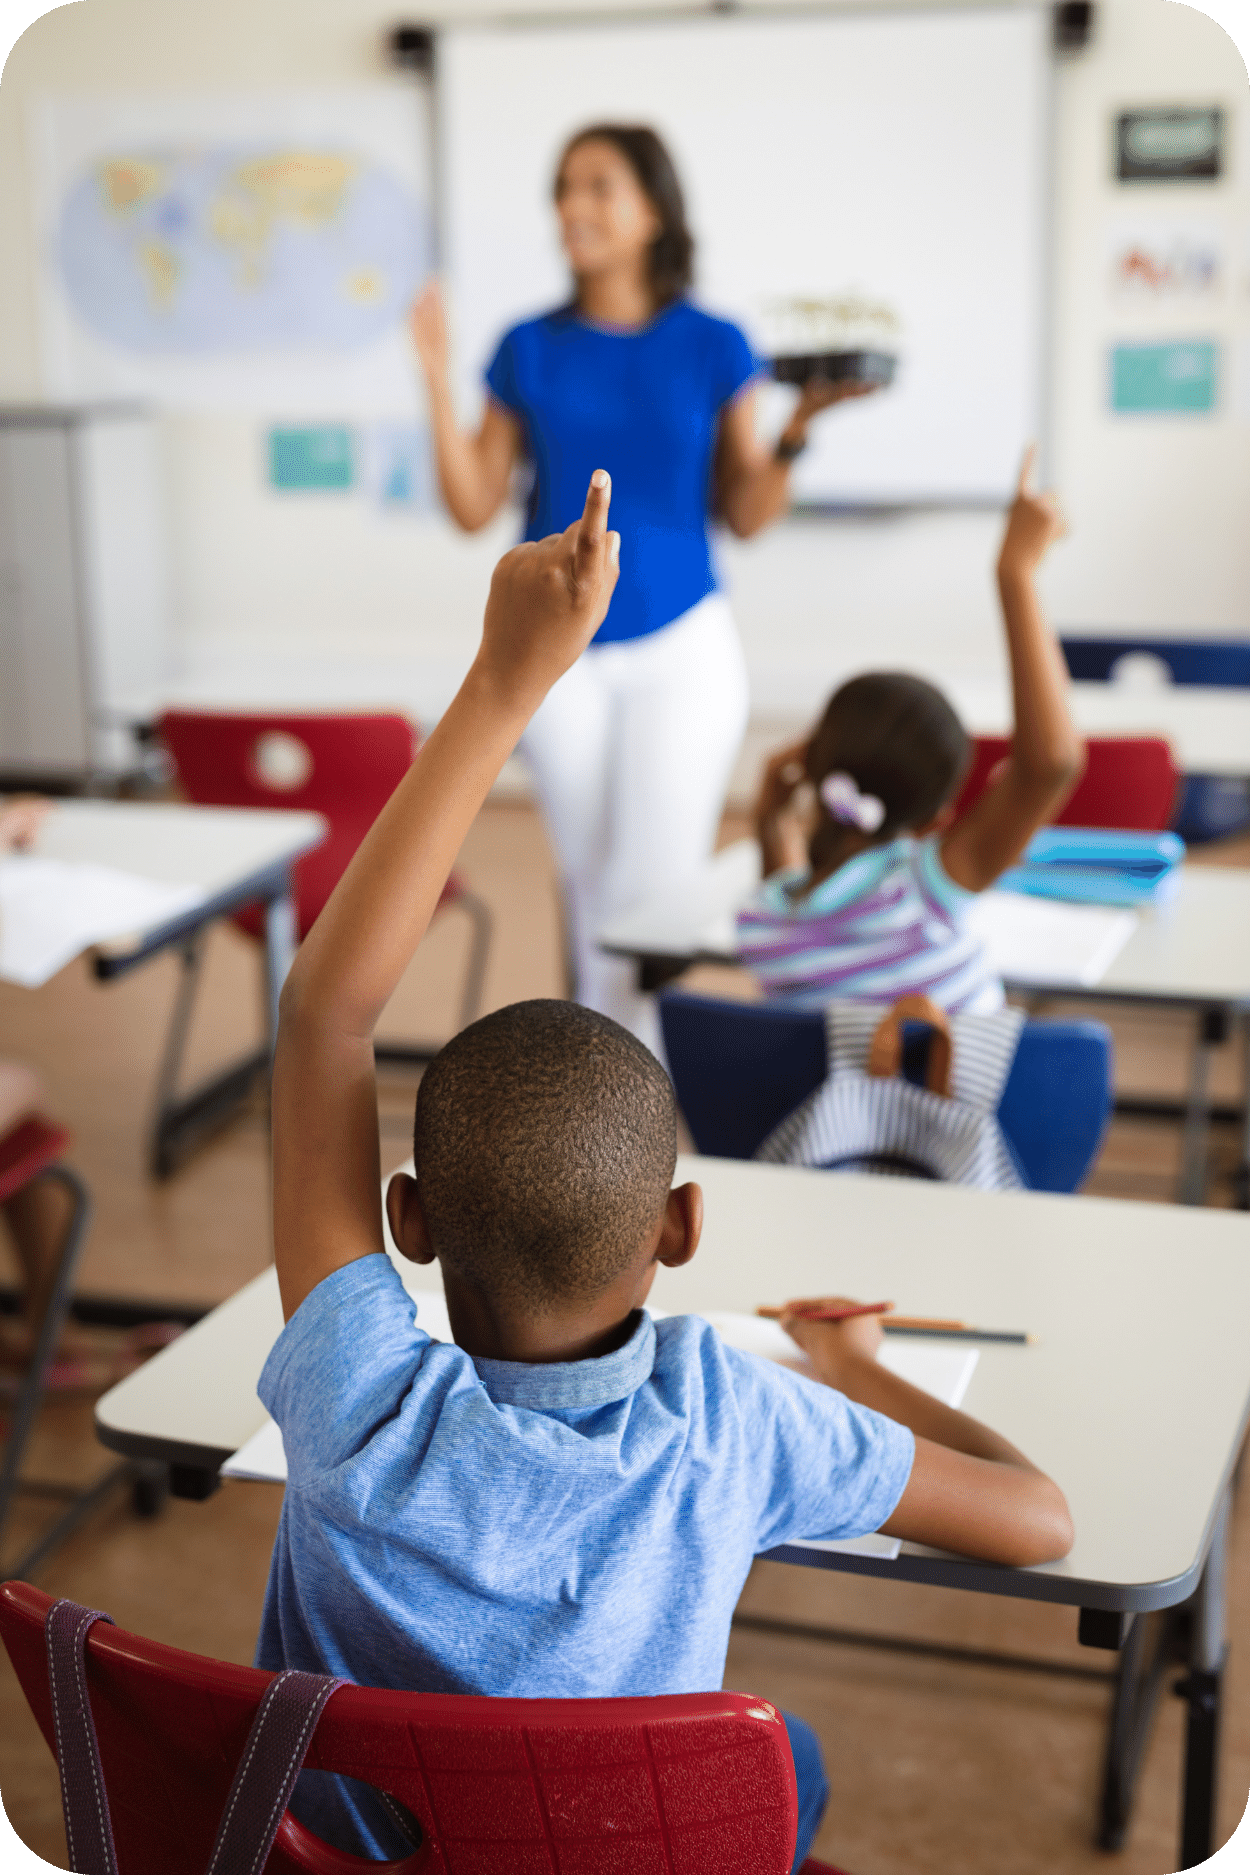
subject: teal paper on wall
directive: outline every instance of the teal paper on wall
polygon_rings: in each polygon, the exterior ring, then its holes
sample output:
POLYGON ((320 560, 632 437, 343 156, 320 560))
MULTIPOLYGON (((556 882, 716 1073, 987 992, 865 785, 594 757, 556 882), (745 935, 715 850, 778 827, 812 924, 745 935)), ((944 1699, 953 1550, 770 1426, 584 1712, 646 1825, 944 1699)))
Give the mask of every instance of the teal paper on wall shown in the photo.
POLYGON ((1219 346, 1211 341, 1189 341, 1160 344, 1119 345, 1113 349, 1111 363, 1111 402, 1113 411, 1125 413, 1204 413, 1213 411, 1217 405, 1219 346))
POLYGON ((353 486, 354 476, 352 444, 349 429, 341 424, 310 427, 271 429, 269 433, 269 471, 271 487, 281 490, 348 490, 353 486))

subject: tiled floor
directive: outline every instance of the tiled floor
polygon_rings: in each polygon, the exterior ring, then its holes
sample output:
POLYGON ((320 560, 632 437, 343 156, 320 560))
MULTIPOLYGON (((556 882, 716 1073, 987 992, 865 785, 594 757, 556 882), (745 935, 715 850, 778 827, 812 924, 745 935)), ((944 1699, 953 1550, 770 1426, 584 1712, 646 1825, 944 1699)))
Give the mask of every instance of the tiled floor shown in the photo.
MULTIPOLYGON (((1074 1611, 759 1565, 744 1592, 743 1611, 797 1624, 1037 1657, 1082 1674, 1038 1672, 738 1628, 730 1644, 726 1680, 803 1713, 823 1737, 835 1795, 816 1852, 853 1870, 1161 1871, 1175 1868, 1183 1708, 1166 1697, 1144 1766, 1134 1823, 1120 1855, 1098 1853, 1092 1839, 1109 1684, 1093 1678, 1111 1659, 1076 1646, 1074 1611)), ((0 1049, 39 1064, 52 1106, 76 1131, 74 1159, 92 1185, 98 1209, 80 1280, 83 1288, 210 1303, 227 1296, 268 1261, 266 1133, 260 1109, 211 1144, 165 1187, 145 1177, 146 1109, 173 987, 173 967, 161 960, 129 980, 102 988, 77 963, 36 993, 0 986, 0 1049)), ((38 1574, 41 1586, 109 1610, 118 1622, 173 1644, 243 1662, 251 1655, 280 1494, 275 1488, 230 1483, 205 1505, 172 1502, 155 1522, 136 1521, 120 1491, 38 1574)), ((486 1004, 561 992, 558 928, 549 858, 535 816, 524 806, 491 806, 469 835, 463 868, 496 909, 497 931, 486 1004)), ((5 1661, 0 1662, 0 1793, 19 1835, 51 1863, 66 1866, 55 1769, 5 1661)), ((1250 1788, 1250 1494, 1238 1503, 1231 1567, 1231 1657, 1222 1762, 1221 1834, 1235 1828, 1250 1788)), ((256 959, 247 940, 223 930, 212 943, 194 1048, 201 1066, 249 1043, 258 1019, 256 959)), ((465 941, 452 914, 433 933, 393 1003, 386 1027, 395 1036, 435 1037, 448 1028, 465 941)), ((1174 1178, 1179 1132, 1172 1123, 1116 1122, 1088 1189, 1167 1200, 1174 1178)), ((1114 1023, 1122 1084, 1163 1094, 1183 1087, 1190 1033, 1183 1017, 1102 1012, 1114 1023)), ((90 1400, 67 1396, 45 1410, 30 1470, 83 1480, 108 1463, 92 1437, 90 1400)), ((406 1156, 414 1084, 396 1074, 380 1090, 384 1167, 406 1156)), ((1226 1203, 1236 1137, 1220 1130, 1211 1200, 1226 1203)), ((1231 1047, 1220 1062, 1217 1095, 1239 1095, 1239 1065, 1231 1047)), ((23 1504, 4 1545, 16 1555, 36 1507, 23 1504)), ((736 973, 705 972, 704 985, 741 993, 736 973)))

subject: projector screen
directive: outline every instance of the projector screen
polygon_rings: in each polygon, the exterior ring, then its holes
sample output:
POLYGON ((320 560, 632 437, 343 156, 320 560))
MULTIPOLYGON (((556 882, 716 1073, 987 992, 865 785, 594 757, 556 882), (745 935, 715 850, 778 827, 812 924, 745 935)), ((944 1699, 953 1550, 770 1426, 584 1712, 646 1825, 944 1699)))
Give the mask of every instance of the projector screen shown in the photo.
MULTIPOLYGON (((899 368, 892 387, 819 417, 794 475, 797 500, 818 506, 1001 502, 1011 488, 1023 443, 1037 433, 1040 417, 1049 66, 1044 8, 942 13, 491 26, 439 34, 438 111, 444 250, 460 390, 473 408, 484 368, 507 327, 570 297, 550 193, 561 146, 579 126, 601 119, 652 124, 674 152, 697 245, 695 300, 739 322, 760 352, 768 351, 770 304, 796 297, 858 301, 895 314, 899 368)), ((795 393, 767 383, 760 400, 761 428, 779 430, 795 393)))

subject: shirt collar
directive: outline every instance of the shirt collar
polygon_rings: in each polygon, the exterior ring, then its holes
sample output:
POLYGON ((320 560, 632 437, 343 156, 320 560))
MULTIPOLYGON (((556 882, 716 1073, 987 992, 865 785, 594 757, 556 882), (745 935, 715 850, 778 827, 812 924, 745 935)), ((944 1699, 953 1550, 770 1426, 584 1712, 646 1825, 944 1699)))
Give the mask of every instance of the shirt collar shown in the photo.
MULTIPOLYGON (((869 848, 854 856, 816 886, 796 896, 795 903, 801 903, 807 913, 832 911, 849 901, 862 897, 876 885, 892 867, 908 858, 914 839, 905 833, 882 846, 869 848)), ((795 883, 801 888, 810 875, 810 870, 792 870, 785 875, 784 884, 795 883)))
POLYGON ((624 1399, 636 1391, 651 1375, 655 1357, 655 1329, 651 1316, 643 1309, 629 1338, 618 1350, 603 1356, 564 1363, 520 1363, 474 1356, 473 1363, 486 1391, 495 1403, 541 1411, 596 1408, 624 1399))

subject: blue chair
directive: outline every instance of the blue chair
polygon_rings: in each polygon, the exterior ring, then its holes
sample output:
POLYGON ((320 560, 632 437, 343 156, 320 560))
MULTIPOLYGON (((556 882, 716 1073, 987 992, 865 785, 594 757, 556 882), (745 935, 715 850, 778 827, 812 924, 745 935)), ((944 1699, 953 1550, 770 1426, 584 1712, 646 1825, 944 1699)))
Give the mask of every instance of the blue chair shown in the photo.
MULTIPOLYGON (((678 1101, 699 1153, 720 1157, 749 1159, 770 1132, 824 1080, 827 1070, 824 1013, 820 1010, 794 1010, 775 1003, 746 1003, 705 998, 671 988, 659 1000, 664 1041, 678 1101)), ((1094 1021, 1030 1021, 1025 1025, 997 1115, 1028 1187, 1040 1191, 1073 1192, 1080 1186, 1097 1155, 1112 1103, 1112 1047, 1108 1029, 1094 1021)), ((904 1026, 903 1068, 909 1079, 923 1081, 922 1061, 930 1032, 923 1024, 904 1026)))
POLYGON ((1060 642, 1071 677, 1078 681, 1109 681, 1117 661, 1129 654, 1145 653, 1158 659, 1168 667, 1174 684, 1213 687, 1250 687, 1250 640, 1173 640, 1139 636, 1096 638, 1063 636, 1060 642))
MULTIPOLYGON (((1071 677, 1079 681, 1110 681, 1119 659, 1134 653, 1148 654, 1165 664, 1175 685, 1239 688, 1250 688, 1250 640, 1175 640, 1133 636, 1087 638, 1064 636, 1060 641, 1071 677)), ((1226 837, 1250 825, 1250 778, 1193 773, 1184 778, 1171 821, 1174 830, 1190 844, 1226 837)))

